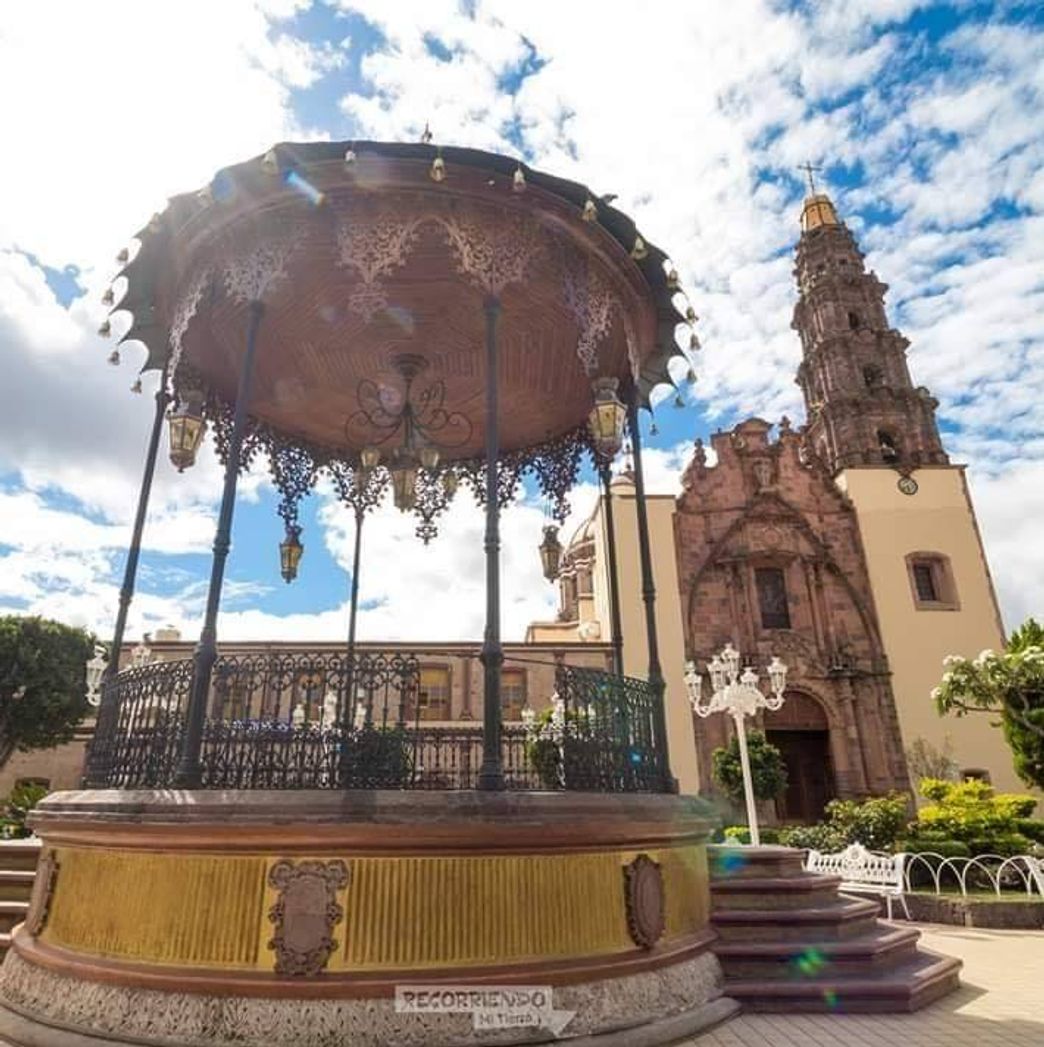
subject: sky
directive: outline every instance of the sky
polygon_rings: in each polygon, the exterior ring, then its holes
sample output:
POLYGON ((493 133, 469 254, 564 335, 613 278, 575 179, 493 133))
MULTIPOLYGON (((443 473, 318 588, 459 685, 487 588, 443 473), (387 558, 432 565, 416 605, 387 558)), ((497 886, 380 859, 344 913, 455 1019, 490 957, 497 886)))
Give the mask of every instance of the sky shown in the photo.
MULTIPOLYGON (((201 187, 220 168, 290 139, 418 139, 427 122, 439 143, 489 148, 608 193, 673 260, 701 318, 698 378, 681 410, 661 403, 646 459, 650 490, 674 491, 695 439, 749 417, 805 419, 794 377, 801 349, 789 322, 796 295, 792 274, 806 160, 823 166, 822 180, 888 291, 890 321, 909 338, 913 378, 937 396, 944 441, 953 461, 965 463, 1006 625, 1044 608, 1044 286, 1044 8, 1038 3, 919 3, 913 0, 730 1, 727 12, 688 0, 650 4, 488 0, 94 0, 9 0, 0 7, 0 133, 6 151, 0 182, 0 613, 39 613, 110 634, 151 418, 156 376, 145 376, 143 396, 130 392, 144 351, 128 343, 119 368, 105 363, 113 344, 96 335, 118 252, 169 196, 201 187)), ((305 551, 299 579, 288 587, 278 576, 279 525, 272 488, 261 469, 242 482, 218 635, 227 639, 337 639, 345 635, 354 522, 324 489, 302 504, 305 551)), ((466 497, 457 499, 429 548, 414 539, 412 521, 386 506, 363 527, 360 639, 451 640, 480 638, 483 624, 482 516, 466 497)), ((192 638, 199 632, 221 478, 211 451, 181 476, 160 457, 128 632, 131 639, 170 623, 192 638)), ((554 617, 555 592, 538 571, 542 506, 530 496, 503 517, 504 636, 521 640, 528 621, 554 617)), ((572 528, 594 505, 588 481, 573 494, 572 528)))

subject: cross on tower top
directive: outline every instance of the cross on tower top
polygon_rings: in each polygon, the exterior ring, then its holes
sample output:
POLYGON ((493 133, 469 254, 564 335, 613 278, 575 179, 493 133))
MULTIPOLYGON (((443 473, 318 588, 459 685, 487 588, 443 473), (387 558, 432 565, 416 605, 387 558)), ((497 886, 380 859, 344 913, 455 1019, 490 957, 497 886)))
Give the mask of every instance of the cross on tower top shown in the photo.
POLYGON ((813 172, 820 172, 823 170, 822 165, 815 165, 808 161, 803 164, 797 166, 805 172, 809 182, 810 195, 815 195, 816 190, 813 176, 813 172))

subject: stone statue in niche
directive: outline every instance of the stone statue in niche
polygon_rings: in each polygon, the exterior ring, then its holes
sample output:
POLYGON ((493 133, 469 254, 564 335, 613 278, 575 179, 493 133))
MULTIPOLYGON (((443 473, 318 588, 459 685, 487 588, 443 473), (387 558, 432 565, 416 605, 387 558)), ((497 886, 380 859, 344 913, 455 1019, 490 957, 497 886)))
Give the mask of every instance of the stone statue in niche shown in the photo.
POLYGON ((275 973, 282 975, 311 977, 321 973, 338 944, 332 937, 333 928, 343 919, 344 911, 335 895, 349 883, 349 870, 342 860, 294 862, 284 858, 273 866, 269 874, 269 884, 279 890, 279 896, 267 915, 275 927, 275 933, 267 947, 275 952, 275 973))
POLYGON ((768 488, 772 483, 772 474, 773 472, 771 463, 765 459, 757 459, 752 466, 752 471, 754 479, 755 487, 759 491, 768 488))

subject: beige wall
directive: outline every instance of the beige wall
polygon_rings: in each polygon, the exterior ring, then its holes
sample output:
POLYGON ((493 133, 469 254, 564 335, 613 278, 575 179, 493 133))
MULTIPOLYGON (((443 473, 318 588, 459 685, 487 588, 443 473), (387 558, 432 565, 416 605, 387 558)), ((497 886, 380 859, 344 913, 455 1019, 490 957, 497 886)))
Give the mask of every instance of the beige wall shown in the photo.
POLYGON ((907 748, 919 736, 940 749, 950 737, 956 760, 962 768, 985 767, 998 790, 1027 791, 1013 772, 1010 752, 998 728, 991 727, 988 716, 939 717, 929 694, 941 679, 943 658, 949 654, 973 657, 986 648, 999 649, 1004 641, 1001 622, 962 467, 929 467, 915 471, 919 491, 910 497, 897 490, 897 472, 886 468, 861 468, 845 470, 837 481, 855 505, 884 644, 890 666, 903 740, 907 748), (959 608, 952 610, 928 610, 916 608, 905 557, 913 552, 933 552, 949 557, 959 608))
POLYGON ((19 779, 26 778, 47 779, 51 791, 79 788, 82 773, 86 744, 91 732, 89 725, 77 729, 73 742, 52 748, 24 753, 15 752, 0 771, 0 797, 7 796, 19 779))
MULTIPOLYGON (((700 789, 692 715, 684 685, 684 637, 675 551, 674 522, 675 500, 673 496, 648 496, 646 500, 656 593, 656 620, 660 659, 666 684, 666 712, 670 766, 682 793, 696 794, 700 789)), ((612 487, 623 640, 623 670, 626 675, 646 680, 648 673, 648 650, 637 535, 637 518, 633 485, 617 480, 612 487)), ((596 531, 596 566, 595 593, 608 593, 607 548, 603 507, 600 501, 596 531)), ((599 604, 604 639, 611 639, 607 596, 599 604)))

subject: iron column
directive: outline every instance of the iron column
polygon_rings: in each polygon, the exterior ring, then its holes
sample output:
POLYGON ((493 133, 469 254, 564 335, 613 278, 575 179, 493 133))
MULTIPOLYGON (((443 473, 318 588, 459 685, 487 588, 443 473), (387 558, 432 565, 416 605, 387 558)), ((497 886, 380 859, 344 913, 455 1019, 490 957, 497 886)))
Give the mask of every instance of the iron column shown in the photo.
POLYGON ((94 732, 85 762, 84 779, 86 785, 100 785, 107 771, 107 752, 118 711, 118 694, 110 686, 118 671, 120 654, 130 605, 134 594, 144 525, 147 514, 163 422, 170 397, 167 391, 167 367, 165 363, 155 397, 155 410, 138 500, 121 588, 110 653, 101 681, 101 699, 94 732))
POLYGON ((610 620, 612 636, 611 642, 612 648, 613 670, 617 676, 623 675, 623 666, 622 657, 623 641, 617 568, 616 544, 611 487, 611 470, 608 462, 599 462, 599 472, 602 483, 605 512, 607 550, 607 569, 609 578, 610 620))
POLYGON ((180 760, 175 777, 175 786, 179 788, 198 788, 201 783, 200 755, 212 670, 217 657, 216 626, 226 561, 231 544, 231 531, 240 465, 241 451, 253 376, 253 366, 259 325, 263 314, 263 304, 259 301, 250 301, 246 350, 241 364, 231 434, 229 440, 222 496, 213 548, 214 553, 208 591, 204 622, 194 656, 192 688, 188 707, 186 728, 180 760))
POLYGON ((632 388, 627 404, 628 420, 634 459, 635 499, 643 601, 645 609, 648 653, 648 680, 654 692, 654 715, 653 728, 665 791, 677 792, 677 782, 670 773, 670 769, 665 711, 665 683, 659 656, 655 604, 655 593, 641 454, 641 441, 638 417, 637 390, 632 388))
POLYGON ((501 306, 498 298, 492 295, 485 300, 486 334, 486 512, 484 547, 486 558, 486 625, 480 659, 484 668, 483 735, 483 758, 477 781, 478 789, 499 790, 504 788, 501 757, 501 672, 504 659, 500 636, 500 614, 498 460, 499 456, 497 326, 501 306))
MULTIPOLYGON (((348 637, 348 665, 346 707, 342 718, 346 720, 349 715, 354 719, 355 713, 355 696, 354 692, 356 631, 359 593, 359 577, 361 554, 361 535, 364 517, 364 511, 361 504, 356 504, 354 510, 356 527, 354 542, 348 637)), ((372 721, 372 704, 368 699, 366 713, 366 724, 372 721)))

